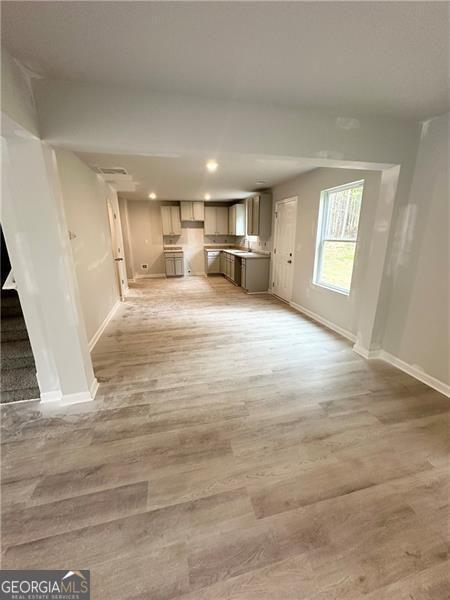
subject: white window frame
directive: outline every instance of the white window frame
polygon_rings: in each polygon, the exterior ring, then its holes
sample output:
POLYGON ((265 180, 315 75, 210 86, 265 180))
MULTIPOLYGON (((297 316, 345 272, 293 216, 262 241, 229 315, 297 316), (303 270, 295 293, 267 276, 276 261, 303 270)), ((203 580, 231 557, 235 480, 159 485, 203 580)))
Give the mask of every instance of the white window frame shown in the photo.
POLYGON ((356 239, 337 239, 325 238, 325 234, 328 215, 328 207, 329 195, 337 191, 344 191, 356 187, 363 186, 363 190, 362 194, 364 194, 364 180, 357 181, 327 189, 321 192, 318 223, 316 239, 315 259, 313 277, 313 284, 320 287, 348 296, 351 292, 358 244, 359 232, 359 228, 361 220, 362 200, 361 201, 361 208, 359 217, 358 228, 356 239), (321 281, 321 272, 324 243, 325 241, 346 242, 350 242, 355 243, 355 255, 353 264, 352 277, 349 290, 321 281))

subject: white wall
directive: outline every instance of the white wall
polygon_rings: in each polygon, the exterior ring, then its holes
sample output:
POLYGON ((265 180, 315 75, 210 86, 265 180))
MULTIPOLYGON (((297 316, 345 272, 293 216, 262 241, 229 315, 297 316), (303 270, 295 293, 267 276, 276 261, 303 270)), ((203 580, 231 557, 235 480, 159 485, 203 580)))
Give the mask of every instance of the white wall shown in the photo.
POLYGON ((319 111, 313 109, 281 107, 267 104, 158 93, 117 87, 65 81, 35 80, 34 87, 42 133, 52 143, 86 151, 118 153, 207 153, 215 156, 223 152, 275 155, 322 159, 399 164, 413 163, 418 136, 416 124, 412 121, 319 111))
POLYGON ((13 59, 6 49, 1 47, 1 110, 16 123, 35 136, 39 136, 39 130, 36 111, 30 81, 26 72, 20 64, 13 59))
POLYGON ((449 114, 428 121, 423 125, 421 142, 419 148, 409 202, 398 211, 394 225, 393 238, 387 272, 392 282, 392 290, 389 301, 382 348, 410 365, 445 383, 449 383, 449 233, 449 114))
POLYGON ((107 209, 107 198, 118 211, 116 192, 99 176, 90 169, 73 153, 65 150, 57 150, 56 155, 67 225, 68 229, 76 236, 71 242, 74 263, 87 335, 89 340, 93 338, 105 319, 119 299, 118 289, 113 261, 110 230, 107 209))
POLYGON ((204 243, 206 243, 204 236, 204 230, 203 223, 182 223, 182 231, 181 236, 175 237, 165 236, 164 241, 167 245, 172 243, 182 246, 184 254, 185 273, 189 273, 193 275, 201 275, 205 274, 204 250, 204 243))
POLYGON ((274 209, 276 201, 294 196, 298 197, 294 285, 292 301, 353 334, 357 335, 359 301, 369 252, 380 187, 380 173, 371 171, 319 168, 276 186, 273 191, 274 209), (359 236, 350 296, 344 295, 313 284, 313 274, 317 228, 321 190, 364 179, 364 188, 360 221, 359 236))
POLYGON ((133 278, 137 278, 152 275, 160 275, 165 273, 163 250, 163 243, 161 213, 160 209, 161 203, 147 200, 127 200, 129 231, 130 237, 129 239, 132 251, 132 266, 133 278), (148 270, 142 269, 142 264, 148 264, 148 270))

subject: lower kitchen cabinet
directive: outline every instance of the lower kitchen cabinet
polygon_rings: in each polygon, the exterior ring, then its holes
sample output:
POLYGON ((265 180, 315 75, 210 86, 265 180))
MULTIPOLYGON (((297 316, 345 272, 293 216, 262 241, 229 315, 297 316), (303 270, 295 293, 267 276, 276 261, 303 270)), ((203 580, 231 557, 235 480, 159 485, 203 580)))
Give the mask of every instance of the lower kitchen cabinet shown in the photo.
POLYGON ((184 275, 184 266, 183 253, 179 252, 180 253, 165 253, 165 269, 167 277, 175 277, 184 275))
POLYGON ((248 293, 264 292, 268 291, 269 285, 270 255, 257 255, 257 257, 249 257, 245 258, 224 250, 205 250, 205 270, 208 275, 213 274, 222 274, 238 286, 242 286, 248 293))
POLYGON ((206 270, 207 274, 221 274, 221 252, 219 251, 206 252, 206 270))
POLYGON ((240 258, 225 251, 221 253, 223 256, 222 263, 222 274, 223 274, 237 285, 240 285, 240 258))
POLYGON ((268 291, 269 286, 270 264, 270 256, 265 257, 251 258, 241 258, 241 280, 240 284, 248 293, 264 292, 268 291))

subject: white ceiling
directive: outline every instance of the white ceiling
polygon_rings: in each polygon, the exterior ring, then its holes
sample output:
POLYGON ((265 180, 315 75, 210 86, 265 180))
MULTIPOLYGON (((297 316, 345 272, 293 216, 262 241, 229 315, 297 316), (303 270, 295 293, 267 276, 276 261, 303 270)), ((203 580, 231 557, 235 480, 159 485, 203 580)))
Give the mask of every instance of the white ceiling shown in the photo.
POLYGON ((14 56, 35 70, 49 77, 152 89, 160 91, 293 105, 304 105, 338 110, 347 114, 368 113, 413 118, 424 118, 448 111, 448 2, 86 2, 34 2, 2 2, 2 25, 3 41, 14 56))
POLYGON ((301 173, 311 170, 317 165, 302 159, 284 159, 256 156, 231 155, 216 157, 199 155, 163 157, 86 153, 76 153, 85 163, 92 167, 124 167, 137 183, 135 192, 121 192, 120 196, 132 199, 147 199, 150 192, 156 192, 158 200, 203 200, 206 193, 211 194, 211 201, 240 199, 246 197, 255 190, 270 187, 301 173), (219 169, 213 174, 208 172, 205 165, 209 158, 218 158, 219 169), (262 179, 267 183, 257 185, 257 181, 262 179))

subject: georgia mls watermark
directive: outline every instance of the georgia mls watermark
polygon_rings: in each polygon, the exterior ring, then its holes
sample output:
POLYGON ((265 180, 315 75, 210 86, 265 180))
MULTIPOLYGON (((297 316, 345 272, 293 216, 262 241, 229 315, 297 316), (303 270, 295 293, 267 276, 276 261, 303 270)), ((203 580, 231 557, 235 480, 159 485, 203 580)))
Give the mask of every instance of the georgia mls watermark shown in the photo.
POLYGON ((90 570, 0 570, 0 600, 90 600, 90 570))

